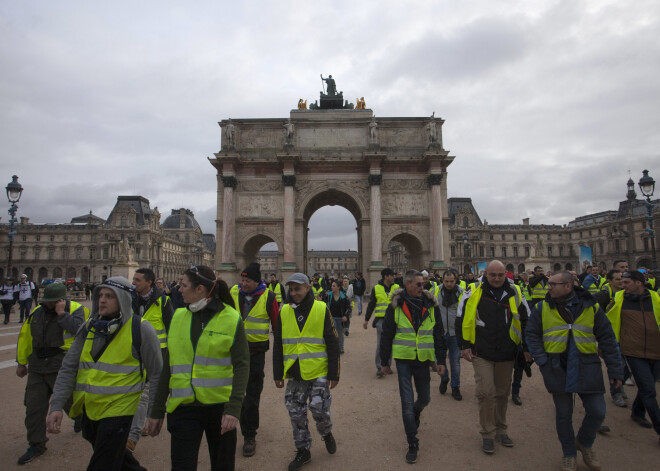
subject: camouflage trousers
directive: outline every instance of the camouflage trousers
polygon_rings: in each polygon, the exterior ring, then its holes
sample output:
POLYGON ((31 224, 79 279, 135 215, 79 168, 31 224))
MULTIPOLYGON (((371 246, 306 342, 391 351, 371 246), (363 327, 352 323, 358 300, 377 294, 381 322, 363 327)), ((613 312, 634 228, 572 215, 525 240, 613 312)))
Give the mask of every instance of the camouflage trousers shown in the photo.
POLYGON ((316 423, 317 430, 323 438, 332 431, 332 423, 330 417, 331 396, 327 377, 320 377, 310 381, 292 379, 288 381, 285 394, 285 404, 290 416, 293 432, 294 443, 297 449, 310 449, 312 440, 308 427, 308 417, 307 412, 308 406, 316 423))

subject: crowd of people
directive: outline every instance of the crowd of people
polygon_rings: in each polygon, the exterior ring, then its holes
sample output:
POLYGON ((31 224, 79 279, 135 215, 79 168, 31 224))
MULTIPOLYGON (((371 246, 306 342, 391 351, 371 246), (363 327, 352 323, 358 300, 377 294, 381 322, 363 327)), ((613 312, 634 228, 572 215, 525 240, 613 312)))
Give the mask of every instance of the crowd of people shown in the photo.
MULTIPOLYGON (((246 458, 256 455, 266 355, 272 344, 273 378, 275 388, 284 388, 284 403, 290 417, 296 454, 287 469, 295 471, 311 461, 311 435, 308 425, 308 409, 329 454, 337 452, 331 417, 332 391, 338 384, 352 313, 364 314, 363 329, 376 328, 375 362, 377 379, 384 379, 396 370, 407 449, 405 462, 416 463, 419 452, 418 431, 422 413, 430 401, 431 371, 440 376, 439 392, 461 402, 461 358, 473 366, 482 452, 493 455, 497 446, 514 447, 507 420, 509 398, 519 406, 522 377, 536 363, 555 405, 557 434, 562 448, 561 470, 576 470, 578 450, 589 470, 602 469, 592 447, 597 433, 605 431, 605 389, 600 357, 605 362, 612 400, 617 406, 628 407, 622 383, 633 378, 638 392, 631 408, 633 421, 660 434, 660 414, 654 385, 660 378, 660 298, 653 273, 629 269, 626 261, 618 261, 606 274, 591 266, 583 275, 566 271, 548 272, 537 266, 531 273, 513 274, 499 261, 493 259, 479 276, 450 269, 444 272, 410 270, 402 274, 385 267, 363 310, 367 284, 361 273, 333 277, 295 273, 283 285, 273 272, 267 282, 256 262, 242 270, 239 284, 230 287, 208 266, 193 266, 169 286, 148 268, 138 269, 131 280, 112 276, 93 289, 91 310, 68 298, 65 286, 56 282, 46 286, 38 299, 38 289, 27 280, 20 280, 38 306, 26 308, 17 347, 17 377, 27 377, 25 400, 28 449, 17 461, 23 465, 46 451, 47 434, 61 432, 64 411, 75 420, 74 427, 93 448, 87 470, 144 470, 133 454, 141 437, 159 435, 166 414, 172 470, 195 470, 203 435, 208 443, 211 469, 234 470, 238 428, 243 436, 242 453, 246 458), (580 397, 586 415, 576 435, 572 419, 576 393, 580 397)), ((2 289, 3 309, 8 286, 2 289)))

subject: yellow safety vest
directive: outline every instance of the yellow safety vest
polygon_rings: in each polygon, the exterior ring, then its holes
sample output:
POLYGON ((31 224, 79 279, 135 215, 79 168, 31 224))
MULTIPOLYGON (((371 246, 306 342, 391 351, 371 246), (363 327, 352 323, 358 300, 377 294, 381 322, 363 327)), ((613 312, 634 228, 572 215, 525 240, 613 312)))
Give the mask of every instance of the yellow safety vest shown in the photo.
MULTIPOLYGON (((462 330, 462 334, 464 339, 474 344, 476 340, 476 332, 477 308, 483 292, 481 283, 477 283, 471 291, 471 294, 466 303, 465 312, 463 317, 462 330)), ((518 345, 521 343, 522 336, 521 332, 522 328, 518 308, 521 302, 520 288, 514 285, 514 296, 509 298, 510 310, 512 314, 512 318, 509 333, 511 340, 518 345)))
POLYGON ((274 290, 269 283, 268 288, 268 289, 275 294, 276 300, 278 303, 282 303, 283 298, 282 297, 281 283, 277 282, 274 290))
POLYGON ((302 379, 307 380, 327 376, 328 366, 327 352, 323 335, 326 313, 326 302, 315 300, 301 332, 299 329, 294 310, 288 303, 284 305, 281 312, 282 336, 284 363, 284 377, 287 378, 287 373, 294 363, 298 360, 302 379))
MULTIPOLYGON (((615 292, 614 303, 606 314, 612 325, 612 327, 618 342, 620 341, 621 315, 622 306, 623 304, 624 290, 621 290, 616 293, 615 292)), ((654 315, 659 328, 660 330, 660 296, 658 293, 649 290, 651 297, 654 315)))
POLYGON ((161 348, 167 348, 167 330, 162 318, 162 308, 166 305, 170 298, 162 294, 154 303, 152 303, 148 310, 144 313, 143 318, 153 326, 159 339, 161 348))
POLYGON ((385 313, 391 301, 392 296, 395 291, 400 287, 395 283, 391 285, 389 293, 385 293, 385 289, 383 284, 377 284, 374 289, 376 298, 376 303, 374 311, 374 315, 376 318, 385 316, 385 313))
MULTIPOLYGON (((95 361, 91 354, 91 350, 94 337, 93 331, 88 333, 80 357, 75 389, 73 395, 73 404, 69 413, 69 417, 75 417, 81 414, 84 408, 87 416, 92 420, 98 421, 104 418, 135 415, 144 385, 145 373, 140 371, 140 363, 132 354, 132 319, 128 319, 116 334, 100 357, 95 361)), ((139 320, 144 323, 144 318, 139 320)))
MULTIPOLYGON (((17 344, 17 362, 22 365, 26 365, 28 362, 28 357, 33 353, 33 339, 31 330, 32 314, 42 306, 37 304, 21 327, 17 344)), ((76 332, 71 333, 63 329, 63 344, 59 347, 65 351, 69 349, 75 338, 76 332)), ((86 322, 89 317, 89 309, 74 301, 70 301, 69 314, 70 315, 78 309, 82 307, 84 311, 84 321, 86 322)))
POLYGON ((532 299, 534 300, 541 299, 541 300, 545 298, 545 297, 548 292, 547 283, 544 286, 541 281, 532 288, 532 299))
POLYGON ((203 404, 212 404, 227 403, 232 392, 233 370, 230 350, 234 343, 238 326, 241 321, 240 313, 226 304, 203 328, 195 348, 190 337, 191 325, 193 313, 186 308, 180 308, 175 311, 171 324, 169 340, 169 363, 171 374, 169 385, 170 395, 167 404, 167 412, 171 413, 180 405, 197 401, 203 404))
POLYGON ((604 282, 604 278, 599 278, 598 280, 591 284, 587 290, 589 293, 593 295, 600 291, 600 285, 601 287, 603 280, 604 282))
POLYGON ((460 287, 462 287, 465 291, 467 287, 467 284, 465 280, 459 280, 458 282, 460 287))
POLYGON ((569 332, 572 331, 574 340, 579 351, 585 354, 597 354, 597 343, 593 331, 595 314, 599 308, 598 304, 585 308, 574 321, 573 324, 567 324, 556 309, 551 307, 547 301, 542 301, 542 319, 544 350, 548 353, 561 353, 565 351, 568 343, 569 332))
POLYGON ((312 284, 311 288, 314 294, 315 299, 318 299, 318 296, 322 294, 323 293, 323 289, 321 285, 319 285, 319 288, 315 288, 312 284))
POLYGON ((396 332, 392 344, 392 356, 396 359, 402 359, 413 360, 418 358, 421 361, 435 361, 435 357, 433 331, 435 325, 434 308, 429 308, 428 314, 416 333, 413 326, 401 307, 396 307, 395 312, 396 332))
POLYGON ((528 289, 528 285, 525 285, 525 283, 521 281, 518 285, 522 294, 526 300, 528 300, 532 299, 531 294, 530 294, 528 289))
MULTIPOLYGON (((245 331, 248 342, 262 342, 268 340, 270 318, 267 311, 267 306, 268 290, 261 294, 261 295, 244 320, 245 331)), ((234 285, 231 290, 231 294, 237 311, 240 309, 239 298, 239 285, 234 285)))

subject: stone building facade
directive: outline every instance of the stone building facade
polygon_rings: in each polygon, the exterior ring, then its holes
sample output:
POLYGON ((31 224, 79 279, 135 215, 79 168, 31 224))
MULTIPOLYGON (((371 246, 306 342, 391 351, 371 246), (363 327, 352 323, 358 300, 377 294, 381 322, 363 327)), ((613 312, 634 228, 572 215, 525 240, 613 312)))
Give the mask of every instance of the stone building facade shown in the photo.
MULTIPOLYGON (((106 220, 91 213, 73 218, 69 224, 32 224, 27 217, 22 217, 14 238, 12 271, 15 278, 23 272, 33 281, 40 282, 44 279, 76 279, 84 283, 101 281, 113 275, 113 266, 117 267, 120 243, 126 243, 137 265, 153 269, 158 276, 170 281, 193 264, 214 265, 215 239, 214 234, 204 234, 191 211, 184 208, 176 209, 161 223, 161 215, 157 207, 151 208, 148 199, 140 196, 118 196, 116 204, 106 220)), ((0 275, 4 276, 8 254, 7 224, 2 224, 0 231, 0 249, 5 263, 0 268, 0 275)))
MULTIPOLYGON (((352 276, 359 271, 359 252, 352 250, 341 251, 337 250, 328 251, 310 250, 307 255, 308 265, 306 273, 311 275, 315 273, 327 273, 333 276, 340 274, 347 274, 352 276)), ((271 273, 276 273, 281 280, 278 270, 278 252, 274 251, 260 250, 257 255, 257 260, 261 266, 262 275, 265 279, 271 273)))

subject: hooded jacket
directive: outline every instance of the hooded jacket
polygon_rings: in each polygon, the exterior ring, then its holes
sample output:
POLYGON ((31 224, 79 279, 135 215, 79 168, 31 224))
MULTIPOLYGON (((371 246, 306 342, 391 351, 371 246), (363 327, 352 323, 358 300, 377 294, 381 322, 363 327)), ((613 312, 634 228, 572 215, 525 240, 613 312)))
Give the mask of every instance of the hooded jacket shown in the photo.
MULTIPOLYGON (((98 311, 100 289, 105 288, 111 289, 115 294, 119 304, 121 324, 122 326, 131 321, 132 316, 131 295, 130 290, 131 284, 125 277, 111 277, 94 289, 92 300, 92 309, 89 320, 81 326, 77 333, 74 341, 63 360, 52 395, 50 412, 61 411, 75 389, 80 358, 90 326, 100 318, 98 311), (106 283, 107 282, 126 286, 126 290, 106 283)), ((156 390, 162 368, 163 362, 159 340, 153 327, 147 322, 141 322, 141 342, 140 355, 150 389, 156 390)), ((106 337, 97 337, 92 341, 91 356, 96 359, 102 354, 106 347, 114 338, 114 333, 106 337)), ((149 411, 152 408, 156 394, 149 394, 149 411)), ((132 345, 132 355, 138 359, 138 353, 132 345)))
MULTIPOLYGON (((597 354, 583 354, 577 348, 571 330, 565 352, 559 353, 547 353, 544 347, 543 336, 542 305, 547 302, 551 308, 555 308, 556 304, 549 293, 543 302, 536 303, 527 325, 525 337, 530 353, 538 365, 542 374, 546 388, 551 393, 561 393, 570 392, 591 394, 596 393, 601 394, 605 392, 600 360, 597 354)), ((593 331, 607 367, 608 377, 612 379, 623 379, 623 367, 615 336, 610 323, 600 306, 595 313, 593 331)), ((584 289, 577 287, 574 290, 575 296, 565 304, 566 308, 575 321, 585 309, 595 304, 593 297, 584 289)))

